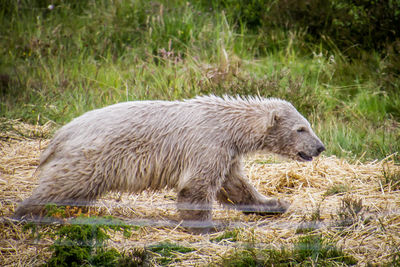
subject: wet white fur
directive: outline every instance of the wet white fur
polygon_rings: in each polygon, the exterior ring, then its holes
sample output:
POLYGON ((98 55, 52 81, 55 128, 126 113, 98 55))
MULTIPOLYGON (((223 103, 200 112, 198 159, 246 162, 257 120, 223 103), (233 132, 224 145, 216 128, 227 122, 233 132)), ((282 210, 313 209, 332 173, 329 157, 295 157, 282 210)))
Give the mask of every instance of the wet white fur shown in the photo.
POLYGON ((292 153, 281 151, 285 147, 274 144, 276 137, 268 135, 268 129, 274 125, 274 116, 279 113, 281 117, 295 118, 296 123, 309 127, 308 123, 289 102, 277 99, 250 98, 230 97, 226 96, 222 98, 210 95, 182 101, 137 101, 121 103, 88 112, 60 128, 41 157, 38 169, 39 178, 39 186, 34 190, 33 195, 20 206, 16 213, 20 215, 30 212, 35 213, 35 208, 31 205, 37 203, 93 200, 109 191, 115 191, 135 193, 148 189, 155 190, 165 188, 175 188, 179 191, 192 183, 199 188, 199 199, 214 200, 225 178, 240 164, 241 156, 247 153, 259 150, 268 150, 285 155, 292 153), (273 144, 268 146, 265 142, 273 144))

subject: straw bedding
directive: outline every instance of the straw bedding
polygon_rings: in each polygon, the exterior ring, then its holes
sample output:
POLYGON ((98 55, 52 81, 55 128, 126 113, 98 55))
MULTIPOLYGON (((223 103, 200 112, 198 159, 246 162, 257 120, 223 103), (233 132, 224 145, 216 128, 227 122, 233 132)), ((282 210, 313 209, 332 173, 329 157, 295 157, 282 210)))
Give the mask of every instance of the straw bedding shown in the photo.
MULTIPOLYGON (((246 159, 246 168, 249 178, 263 194, 289 200, 293 203, 287 214, 267 218, 253 215, 247 216, 233 210, 226 210, 215 204, 214 220, 226 224, 228 229, 239 227, 237 241, 225 240, 219 242, 211 241, 222 233, 194 235, 184 231, 176 221, 178 217, 175 206, 175 192, 166 190, 159 192, 147 192, 137 195, 111 193, 99 200, 89 208, 89 214, 110 215, 143 225, 127 239, 118 234, 114 235, 110 244, 121 251, 136 247, 144 247, 166 241, 194 248, 194 252, 176 255, 181 260, 172 264, 184 266, 202 265, 217 260, 249 242, 258 247, 273 247, 290 246, 299 236, 296 230, 307 225, 318 211, 318 227, 315 231, 322 233, 325 237, 338 243, 344 250, 358 259, 360 264, 386 262, 400 245, 400 190, 394 190, 382 182, 384 168, 399 173, 400 167, 393 162, 394 154, 383 160, 365 163, 357 162, 352 163, 332 156, 319 158, 310 163, 301 163, 286 161, 263 155, 252 155, 246 159), (362 209, 351 218, 351 222, 343 226, 340 222, 345 198, 362 201, 362 209), (343 190, 332 191, 335 187, 343 190)), ((0 266, 26 266, 42 264, 50 255, 48 246, 53 241, 47 239, 35 240, 30 237, 29 232, 23 232, 21 223, 10 219, 17 204, 30 195, 32 190, 37 184, 37 178, 33 175, 38 162, 41 151, 46 147, 52 126, 48 124, 43 126, 33 126, 14 121, 8 121, 8 127, 0 132, 0 266)))

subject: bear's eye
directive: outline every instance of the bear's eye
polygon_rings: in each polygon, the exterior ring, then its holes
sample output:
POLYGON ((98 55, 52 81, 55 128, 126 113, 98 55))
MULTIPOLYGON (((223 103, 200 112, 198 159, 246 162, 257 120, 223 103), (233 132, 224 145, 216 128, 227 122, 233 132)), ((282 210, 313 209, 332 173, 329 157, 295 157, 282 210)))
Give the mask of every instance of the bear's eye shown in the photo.
POLYGON ((301 133, 302 132, 306 132, 306 129, 304 127, 300 127, 302 128, 297 129, 297 132, 301 133))

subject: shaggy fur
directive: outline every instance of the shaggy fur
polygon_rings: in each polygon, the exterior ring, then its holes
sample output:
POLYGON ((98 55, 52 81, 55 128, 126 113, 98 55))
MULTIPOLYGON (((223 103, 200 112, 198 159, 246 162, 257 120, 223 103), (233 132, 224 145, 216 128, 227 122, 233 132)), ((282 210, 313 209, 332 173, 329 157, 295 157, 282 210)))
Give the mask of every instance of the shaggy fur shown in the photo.
POLYGON ((205 96, 183 101, 140 101, 121 103, 88 112, 70 122, 58 131, 41 157, 38 169, 39 177, 39 185, 30 197, 17 208, 15 215, 19 217, 26 215, 40 215, 45 203, 71 204, 92 201, 110 191, 122 191, 134 193, 149 189, 175 188, 178 192, 178 208, 182 219, 187 221, 196 220, 207 221, 211 220, 211 205, 214 200, 250 212, 283 213, 288 207, 288 203, 279 200, 269 199, 260 194, 245 178, 241 163, 244 154, 256 151, 270 151, 299 161, 308 161, 317 156, 324 150, 323 145, 314 133, 306 119, 288 102, 276 99, 250 98, 205 96))

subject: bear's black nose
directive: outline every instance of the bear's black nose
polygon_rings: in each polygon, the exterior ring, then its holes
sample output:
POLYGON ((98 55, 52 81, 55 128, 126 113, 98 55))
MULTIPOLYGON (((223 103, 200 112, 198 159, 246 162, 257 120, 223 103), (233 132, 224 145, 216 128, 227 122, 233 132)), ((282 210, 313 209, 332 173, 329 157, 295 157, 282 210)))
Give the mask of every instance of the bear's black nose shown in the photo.
POLYGON ((318 154, 319 154, 326 150, 324 146, 323 145, 317 148, 318 154))

